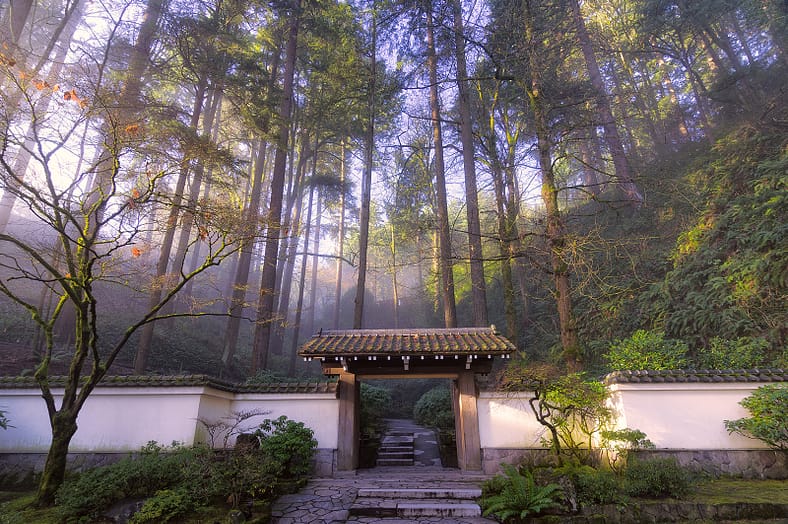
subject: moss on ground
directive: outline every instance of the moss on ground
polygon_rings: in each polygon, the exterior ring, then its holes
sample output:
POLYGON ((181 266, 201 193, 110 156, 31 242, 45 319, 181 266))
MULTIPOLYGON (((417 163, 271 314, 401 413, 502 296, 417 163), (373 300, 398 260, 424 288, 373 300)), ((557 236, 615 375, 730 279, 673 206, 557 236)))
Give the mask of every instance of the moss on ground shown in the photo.
POLYGON ((692 493, 685 497, 689 501, 713 504, 735 503, 739 502, 754 503, 788 504, 788 480, 753 480, 731 479, 717 479, 699 483, 695 485, 692 493))

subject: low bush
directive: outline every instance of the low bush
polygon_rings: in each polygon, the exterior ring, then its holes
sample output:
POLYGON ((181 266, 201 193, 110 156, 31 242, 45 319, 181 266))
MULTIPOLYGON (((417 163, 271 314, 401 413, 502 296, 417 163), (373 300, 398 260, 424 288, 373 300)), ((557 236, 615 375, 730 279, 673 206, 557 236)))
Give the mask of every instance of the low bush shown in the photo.
POLYGON ((665 339, 662 332, 639 330, 633 333, 631 337, 621 340, 616 340, 610 347, 606 357, 612 370, 659 370, 684 368, 688 363, 688 347, 686 343, 680 340, 672 339, 665 339))
POLYGON ((311 467, 311 461, 317 446, 313 431, 300 422, 293 421, 284 416, 274 419, 267 419, 261 423, 255 434, 259 442, 259 451, 270 461, 271 471, 278 479, 296 479, 307 476, 311 467))
POLYGON ((362 435, 370 436, 381 432, 383 427, 383 415, 392 402, 391 394, 388 389, 362 382, 360 390, 361 401, 360 412, 360 428, 362 435))
POLYGON ((150 442, 137 457, 130 456, 110 465, 93 469, 65 482, 58 492, 56 499, 57 506, 65 519, 72 522, 88 521, 98 516, 104 510, 121 500, 148 496, 157 491, 179 483, 183 480, 185 463, 194 458, 195 451, 176 447, 164 448, 150 442))
POLYGON ((687 471, 679 465, 675 458, 655 458, 646 460, 631 460, 628 464, 624 473, 625 489, 630 496, 659 498, 670 497, 681 497, 688 492, 690 485, 690 477, 687 471))
POLYGON ((578 472, 574 478, 574 483, 578 501, 582 505, 593 505, 614 504, 622 502, 624 498, 619 477, 612 471, 603 469, 585 468, 578 472))
POLYGON ((449 430, 454 430, 454 415, 452 407, 452 399, 450 390, 447 387, 439 386, 428 391, 419 399, 414 407, 413 413, 416 423, 426 426, 449 430))
POLYGON ((164 522, 180 517, 206 505, 230 502, 235 509, 244 500, 269 502, 304 479, 310 470, 312 457, 317 444, 313 437, 313 432, 302 423, 282 417, 263 421, 246 445, 238 444, 234 450, 218 451, 199 446, 191 448, 179 447, 163 448, 151 442, 137 457, 128 457, 114 464, 93 469, 66 481, 58 492, 57 503, 62 520, 69 523, 91 522, 116 503, 125 499, 146 499, 140 511, 134 514, 133 523, 164 522))
POLYGON ((153 497, 147 499, 139 511, 135 513, 129 521, 129 524, 142 524, 168 522, 172 519, 188 513, 192 511, 197 507, 195 499, 186 487, 181 487, 174 489, 158 490, 153 497))
POLYGON ((775 449, 788 450, 788 387, 781 384, 770 384, 772 385, 761 386, 750 395, 739 403, 749 411, 751 416, 735 420, 724 420, 725 426, 730 433, 736 432, 748 437, 760 440, 775 449))

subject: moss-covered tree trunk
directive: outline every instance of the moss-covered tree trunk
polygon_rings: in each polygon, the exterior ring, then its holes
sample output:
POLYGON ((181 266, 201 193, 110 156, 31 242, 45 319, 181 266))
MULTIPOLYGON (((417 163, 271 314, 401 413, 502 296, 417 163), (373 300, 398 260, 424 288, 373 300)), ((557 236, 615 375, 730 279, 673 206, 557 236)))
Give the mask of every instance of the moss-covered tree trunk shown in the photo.
POLYGON ((77 430, 77 413, 70 410, 65 411, 61 410, 50 417, 50 421, 52 429, 52 442, 50 446, 36 497, 36 505, 40 507, 50 506, 54 504, 56 492, 64 480, 67 463, 67 458, 70 442, 77 430))

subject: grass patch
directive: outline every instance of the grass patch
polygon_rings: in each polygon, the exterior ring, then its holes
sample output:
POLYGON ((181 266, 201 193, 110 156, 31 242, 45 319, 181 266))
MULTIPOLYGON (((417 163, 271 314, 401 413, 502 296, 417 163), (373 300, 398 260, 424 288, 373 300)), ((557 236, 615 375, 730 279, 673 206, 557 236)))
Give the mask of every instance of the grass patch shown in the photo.
POLYGON ((691 493, 684 498, 689 501, 712 504, 737 503, 761 503, 788 504, 788 481, 780 480, 752 480, 730 479, 716 479, 697 483, 691 493))
POLYGON ((0 492, 0 524, 27 524, 31 523, 44 524, 61 524, 62 521, 57 512, 56 508, 51 508, 39 509, 31 507, 36 495, 35 491, 29 492, 0 492))

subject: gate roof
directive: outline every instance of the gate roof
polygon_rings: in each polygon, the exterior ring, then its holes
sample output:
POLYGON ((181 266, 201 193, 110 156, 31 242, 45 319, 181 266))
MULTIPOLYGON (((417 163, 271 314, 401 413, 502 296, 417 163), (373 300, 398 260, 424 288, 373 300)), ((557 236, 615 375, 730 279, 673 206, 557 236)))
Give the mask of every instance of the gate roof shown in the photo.
POLYGON ((431 368, 461 365, 464 369, 473 369, 478 372, 486 372, 476 363, 489 362, 496 356, 507 358, 516 351, 515 346, 496 331, 494 326, 483 328, 413 329, 375 329, 332 331, 321 331, 299 348, 299 355, 307 360, 318 359, 323 363, 324 372, 331 373, 339 364, 346 372, 350 366, 350 371, 381 371, 385 368, 397 367, 405 371, 419 369, 426 372, 425 365, 431 368))

